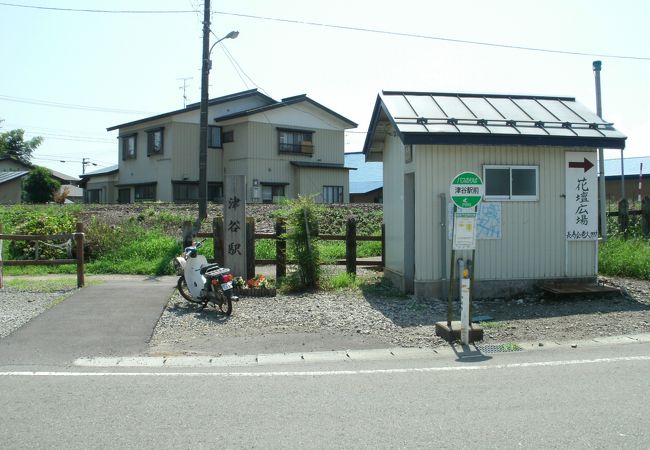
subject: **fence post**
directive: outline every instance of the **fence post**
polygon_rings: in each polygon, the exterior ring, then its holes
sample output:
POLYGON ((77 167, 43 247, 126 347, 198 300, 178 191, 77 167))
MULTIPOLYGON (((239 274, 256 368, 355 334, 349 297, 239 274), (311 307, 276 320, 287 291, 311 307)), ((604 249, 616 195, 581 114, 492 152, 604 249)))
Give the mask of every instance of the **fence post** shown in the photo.
MULTIPOLYGON (((3 288, 3 254, 2 256, 3 248, 3 240, 4 239, 0 238, 0 288, 3 288)), ((4 232, 3 228, 3 224, 1 221, 0 223, 0 236, 4 232)))
POLYGON ((385 243, 385 225, 383 222, 381 225, 381 259, 382 269, 386 268, 385 267, 386 260, 385 243))
POLYGON ((284 219, 278 218, 275 225, 276 243, 276 280, 282 278, 286 276, 286 240, 285 236, 286 230, 286 225, 284 219))
POLYGON ((348 217, 346 225, 346 267, 347 273, 352 274, 356 274, 357 241, 356 240, 356 228, 357 223, 355 217, 351 216, 352 217, 348 217))
POLYGON ((80 288, 84 287, 85 282, 84 277, 84 228, 83 223, 77 221, 76 226, 76 231, 75 235, 76 245, 77 272, 77 287, 80 288))
POLYGON ((648 236, 650 233, 650 197, 645 196, 642 201, 641 207, 642 215, 642 231, 645 236, 648 236))
POLYGON ((255 278, 255 272, 256 268, 255 263, 255 221, 253 217, 246 217, 246 240, 247 238, 246 247, 246 257, 247 279, 255 278))
POLYGON ((626 238, 629 224, 629 204, 627 199, 624 198, 619 201, 618 205, 619 213, 618 217, 619 231, 624 234, 626 238))
POLYGON ((187 247, 191 246, 193 242, 193 225, 191 221, 184 221, 182 225, 183 246, 183 250, 187 247))
POLYGON ((224 266, 224 223, 222 217, 215 217, 213 220, 213 246, 215 262, 222 267, 224 266))

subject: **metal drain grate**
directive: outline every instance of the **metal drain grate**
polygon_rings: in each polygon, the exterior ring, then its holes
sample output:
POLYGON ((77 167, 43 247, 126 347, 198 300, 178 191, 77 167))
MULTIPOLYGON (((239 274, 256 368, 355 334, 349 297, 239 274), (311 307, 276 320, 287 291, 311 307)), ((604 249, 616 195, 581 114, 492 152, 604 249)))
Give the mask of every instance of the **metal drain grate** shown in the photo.
POLYGON ((505 344, 480 344, 475 347, 482 353, 490 353, 511 352, 518 352, 524 350, 519 345, 512 343, 505 344))

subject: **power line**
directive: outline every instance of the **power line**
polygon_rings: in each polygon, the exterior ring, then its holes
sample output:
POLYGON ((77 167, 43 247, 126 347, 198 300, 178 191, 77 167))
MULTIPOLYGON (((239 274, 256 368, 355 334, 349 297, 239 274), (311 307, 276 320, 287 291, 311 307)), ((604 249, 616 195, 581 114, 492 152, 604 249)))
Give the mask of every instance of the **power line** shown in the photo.
POLYGON ((578 56, 583 56, 625 59, 650 61, 650 57, 644 57, 625 55, 618 55, 560 50, 495 43, 480 41, 467 40, 410 33, 383 30, 368 28, 349 26, 330 24, 273 17, 252 15, 248 14, 233 13, 221 11, 214 11, 215 14, 254 19, 320 27, 344 30, 404 37, 433 40, 462 44, 476 45, 518 50, 563 54, 578 56))
POLYGON ((56 7, 50 7, 31 5, 16 4, 10 3, 0 2, 0 5, 5 6, 23 8, 66 12, 100 13, 117 14, 177 14, 194 13, 194 11, 186 10, 111 10, 89 9, 66 8, 56 7))
MULTIPOLYGON (((636 60, 641 61, 650 61, 650 57, 643 57, 639 56, 607 54, 550 49, 489 42, 458 39, 444 37, 392 31, 369 28, 331 24, 274 17, 218 11, 213 10, 210 14, 215 14, 259 20, 264 20, 342 30, 362 32, 394 36, 441 41, 460 44, 475 45, 516 50, 582 56, 636 60)), ((109 10, 64 8, 17 4, 0 2, 0 6, 4 6, 67 12, 99 13, 110 14, 181 14, 196 13, 196 10, 109 10)))
POLYGON ((125 114, 154 114, 153 112, 115 108, 101 107, 84 105, 70 104, 36 99, 16 97, 4 95, 0 95, 0 100, 22 103, 67 109, 72 109, 88 111, 105 112, 125 114))

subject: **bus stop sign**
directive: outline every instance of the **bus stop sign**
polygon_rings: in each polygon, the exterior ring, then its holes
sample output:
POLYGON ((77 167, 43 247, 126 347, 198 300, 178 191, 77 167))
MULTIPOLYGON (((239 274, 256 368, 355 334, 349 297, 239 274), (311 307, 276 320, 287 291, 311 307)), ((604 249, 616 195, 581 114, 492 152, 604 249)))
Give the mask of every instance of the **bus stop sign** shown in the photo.
POLYGON ((477 206, 481 201, 484 194, 484 186, 480 176, 472 172, 461 172, 452 181, 450 187, 450 196, 454 204, 460 208, 471 208, 477 206))

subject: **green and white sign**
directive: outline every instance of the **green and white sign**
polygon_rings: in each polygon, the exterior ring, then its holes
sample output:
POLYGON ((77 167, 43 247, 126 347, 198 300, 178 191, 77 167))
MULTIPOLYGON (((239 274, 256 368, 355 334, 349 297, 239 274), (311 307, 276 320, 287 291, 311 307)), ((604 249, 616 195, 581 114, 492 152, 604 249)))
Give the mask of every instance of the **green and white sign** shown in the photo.
POLYGON ((471 208, 477 206, 481 201, 484 194, 484 186, 480 176, 472 172, 461 172, 452 181, 450 187, 450 196, 454 204, 460 208, 471 208))

